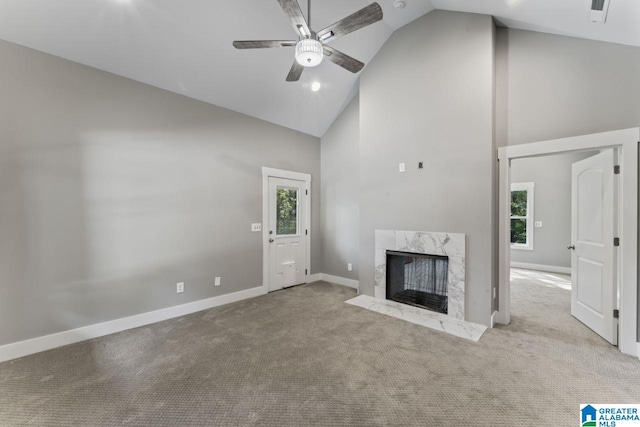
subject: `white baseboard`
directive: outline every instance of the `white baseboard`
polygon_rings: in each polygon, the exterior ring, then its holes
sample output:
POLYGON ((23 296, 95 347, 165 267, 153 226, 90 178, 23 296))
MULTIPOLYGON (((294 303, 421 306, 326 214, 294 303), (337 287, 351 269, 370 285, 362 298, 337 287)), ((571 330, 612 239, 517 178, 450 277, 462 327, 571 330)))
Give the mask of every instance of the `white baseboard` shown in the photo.
POLYGON ((307 283, 312 283, 312 282, 321 280, 344 286, 356 289, 357 291, 359 288, 359 281, 323 273, 316 273, 308 276, 307 283))
POLYGON ((496 323, 496 318, 498 314, 498 311, 494 311, 491 316, 490 323, 490 328, 494 328, 494 326, 497 322, 496 323))
POLYGON ((571 267, 565 267, 545 265, 527 263, 517 262, 511 262, 511 267, 515 268, 519 268, 533 270, 565 274, 571 274, 571 267))
POLYGON ((51 349, 95 338, 181 316, 266 294, 266 287, 261 286, 245 290, 153 311, 75 329, 0 346, 0 362, 10 360, 51 349))
POLYGON ((313 282, 322 280, 321 277, 321 273, 315 273, 317 274, 312 274, 307 276, 307 283, 311 283, 313 282))
POLYGON ((321 273, 321 280, 329 282, 348 287, 358 290, 359 288, 359 281, 332 275, 321 273))

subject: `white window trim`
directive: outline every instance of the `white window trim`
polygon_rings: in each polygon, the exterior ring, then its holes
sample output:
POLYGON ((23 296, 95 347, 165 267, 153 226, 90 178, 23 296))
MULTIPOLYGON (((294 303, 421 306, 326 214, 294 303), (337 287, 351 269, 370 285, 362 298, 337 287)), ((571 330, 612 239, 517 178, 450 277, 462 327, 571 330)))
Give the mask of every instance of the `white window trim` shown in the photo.
POLYGON ((534 205, 534 190, 535 186, 534 182, 524 182, 520 183, 512 183, 510 192, 517 191, 527 191, 527 214, 526 218, 527 222, 526 234, 527 238, 527 244, 511 244, 511 249, 532 251, 534 249, 533 245, 534 205))

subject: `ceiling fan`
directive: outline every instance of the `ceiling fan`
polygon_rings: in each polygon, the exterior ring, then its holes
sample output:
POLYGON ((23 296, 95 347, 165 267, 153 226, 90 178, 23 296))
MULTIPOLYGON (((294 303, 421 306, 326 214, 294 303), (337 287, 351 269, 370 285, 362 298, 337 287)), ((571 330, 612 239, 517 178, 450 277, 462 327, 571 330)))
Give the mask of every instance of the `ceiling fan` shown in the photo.
POLYGON ((383 13, 379 3, 373 3, 316 33, 311 30, 311 11, 310 6, 311 0, 308 0, 307 19, 305 20, 297 0, 277 0, 298 35, 298 41, 290 40, 234 41, 232 46, 241 49, 295 47, 295 60, 285 81, 291 82, 298 81, 305 67, 313 67, 320 64, 324 56, 332 62, 353 73, 357 73, 364 67, 363 63, 341 52, 326 44, 338 37, 345 35, 379 21, 383 19, 383 13))

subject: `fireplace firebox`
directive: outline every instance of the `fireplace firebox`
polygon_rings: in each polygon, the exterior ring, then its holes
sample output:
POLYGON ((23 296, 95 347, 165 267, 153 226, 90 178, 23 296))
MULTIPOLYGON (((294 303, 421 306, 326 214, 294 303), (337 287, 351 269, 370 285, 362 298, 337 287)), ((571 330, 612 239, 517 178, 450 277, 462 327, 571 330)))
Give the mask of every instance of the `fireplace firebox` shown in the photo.
POLYGON ((447 293, 448 281, 448 257, 444 256, 386 250, 386 298, 398 302, 413 305, 446 314, 448 313, 448 297, 447 293))

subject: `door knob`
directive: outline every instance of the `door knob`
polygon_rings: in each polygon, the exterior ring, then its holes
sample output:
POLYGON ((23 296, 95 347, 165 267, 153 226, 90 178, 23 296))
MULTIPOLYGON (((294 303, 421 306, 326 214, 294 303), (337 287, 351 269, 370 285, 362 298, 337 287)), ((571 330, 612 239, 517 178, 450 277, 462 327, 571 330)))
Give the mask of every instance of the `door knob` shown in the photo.
POLYGON ((569 245, 568 244, 567 249, 571 250, 575 250, 575 246, 573 245, 569 245))
POLYGON ((270 243, 274 242, 274 240, 275 239, 271 238, 269 240, 270 243))

